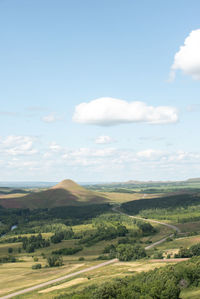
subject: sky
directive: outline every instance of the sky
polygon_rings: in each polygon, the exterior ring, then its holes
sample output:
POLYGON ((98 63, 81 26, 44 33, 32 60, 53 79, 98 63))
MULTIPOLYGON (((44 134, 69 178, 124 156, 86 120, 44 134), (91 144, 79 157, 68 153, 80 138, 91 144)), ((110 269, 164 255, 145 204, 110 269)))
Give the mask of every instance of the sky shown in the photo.
POLYGON ((200 119, 200 2, 196 0, 161 1, 157 0, 40 0, 0 0, 0 181, 58 181, 69 178, 79 182, 106 182, 136 180, 181 180, 200 176, 200 141, 199 137, 200 119))

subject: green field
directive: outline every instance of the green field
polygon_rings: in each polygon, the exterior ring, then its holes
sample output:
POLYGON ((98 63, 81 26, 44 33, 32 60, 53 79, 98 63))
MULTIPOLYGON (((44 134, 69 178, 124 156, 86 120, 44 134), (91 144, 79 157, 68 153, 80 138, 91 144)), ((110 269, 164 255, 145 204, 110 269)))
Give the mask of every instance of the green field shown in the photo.
MULTIPOLYGON (((0 231, 2 236, 0 240, 0 296, 5 295, 21 289, 54 279, 103 262, 116 256, 121 258, 120 253, 121 248, 132 248, 142 250, 148 246, 166 237, 172 236, 164 242, 146 251, 146 257, 134 257, 85 273, 30 293, 18 296, 20 298, 55 298, 64 294, 69 298, 75 289, 77 293, 84 294, 86 287, 95 285, 98 290, 104 282, 114 282, 116 278, 132 277, 143 271, 147 272, 155 268, 163 268, 169 264, 174 265, 180 261, 174 258, 181 248, 189 248, 193 245, 200 243, 200 200, 197 183, 188 183, 188 185, 172 186, 167 185, 153 186, 120 186, 110 187, 109 193, 106 187, 93 188, 92 192, 97 191, 110 203, 98 203, 81 206, 50 207, 50 209, 37 209, 29 210, 0 208, 0 231), (48 260, 58 251, 75 250, 79 250, 74 253, 61 254, 62 258, 62 266, 49 267, 48 260), (154 223, 147 225, 150 218, 167 223, 175 224, 180 229, 180 233, 174 233, 173 229, 163 225, 154 223), (127 215, 121 214, 113 208, 116 204, 121 209, 127 213, 146 218, 142 220, 131 218, 127 215), (33 269, 37 264, 41 264, 41 269, 33 269), (11 231, 11 227, 16 224, 17 228, 11 231), (188 194, 188 188, 193 189, 188 194), (185 192, 180 192, 181 187, 185 192), (155 192, 156 188, 160 192, 155 192), (12 257, 15 261, 11 262, 12 257), (165 188, 165 192, 161 191, 165 188)), ((181 298, 198 298, 199 290, 192 285, 181 291, 181 298)), ((6 188, 3 192, 9 197, 13 195, 12 190, 6 188)), ((18 192, 19 197, 25 194, 18 192)))

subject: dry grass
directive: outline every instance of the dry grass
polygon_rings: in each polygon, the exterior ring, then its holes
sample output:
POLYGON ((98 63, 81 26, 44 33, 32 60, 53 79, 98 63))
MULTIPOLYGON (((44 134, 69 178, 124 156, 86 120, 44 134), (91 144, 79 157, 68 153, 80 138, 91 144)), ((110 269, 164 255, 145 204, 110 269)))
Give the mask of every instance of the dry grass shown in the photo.
MULTIPOLYGON (((143 194, 137 193, 129 194, 131 193, 127 193, 109 192, 101 192, 102 196, 103 196, 109 199, 110 201, 120 203, 126 202, 128 201, 139 200, 143 198, 143 194)), ((145 198, 152 198, 159 197, 162 195, 160 194, 145 194, 145 198)))
POLYGON ((74 279, 68 282, 66 282, 62 284, 48 288, 38 292, 39 293, 47 293, 51 292, 55 290, 61 289, 65 289, 78 284, 83 283, 89 280, 87 279, 89 278, 78 278, 74 279))

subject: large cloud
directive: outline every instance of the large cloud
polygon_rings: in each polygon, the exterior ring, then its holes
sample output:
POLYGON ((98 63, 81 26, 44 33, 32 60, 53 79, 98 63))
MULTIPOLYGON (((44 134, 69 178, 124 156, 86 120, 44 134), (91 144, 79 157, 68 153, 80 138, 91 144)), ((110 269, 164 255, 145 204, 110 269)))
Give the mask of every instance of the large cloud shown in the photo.
POLYGON ((171 81, 175 76, 175 71, 177 70, 181 70, 186 74, 191 75, 194 79, 199 80, 200 80, 200 29, 198 29, 191 32, 184 42, 184 45, 180 47, 179 51, 175 54, 174 61, 173 66, 172 64, 170 77, 171 81))
POLYGON ((146 105, 144 102, 135 101, 133 102, 129 102, 119 99, 112 98, 106 97, 102 97, 104 98, 99 98, 87 103, 81 103, 75 107, 75 111, 73 116, 73 120, 78 123, 104 126, 108 126, 126 123, 143 122, 153 124, 158 124, 175 123, 178 119, 178 115, 176 109, 173 107, 165 106, 161 106, 155 107, 146 105))

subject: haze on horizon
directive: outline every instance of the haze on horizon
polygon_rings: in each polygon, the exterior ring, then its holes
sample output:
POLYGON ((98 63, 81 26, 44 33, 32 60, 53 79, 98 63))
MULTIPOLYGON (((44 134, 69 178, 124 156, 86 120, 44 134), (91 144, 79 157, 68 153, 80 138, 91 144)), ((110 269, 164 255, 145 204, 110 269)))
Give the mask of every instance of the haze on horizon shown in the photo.
POLYGON ((200 26, 199 19, 200 3, 196 0, 169 1, 164 3, 158 0, 151 1, 99 1, 85 0, 67 1, 12 0, 0 2, 0 34, 1 38, 0 53, 0 168, 0 181, 27 181, 58 182, 66 178, 81 182, 115 182, 133 180, 147 181, 152 180, 183 180, 200 176, 200 142, 198 136, 200 109, 199 97, 200 91, 200 26))

